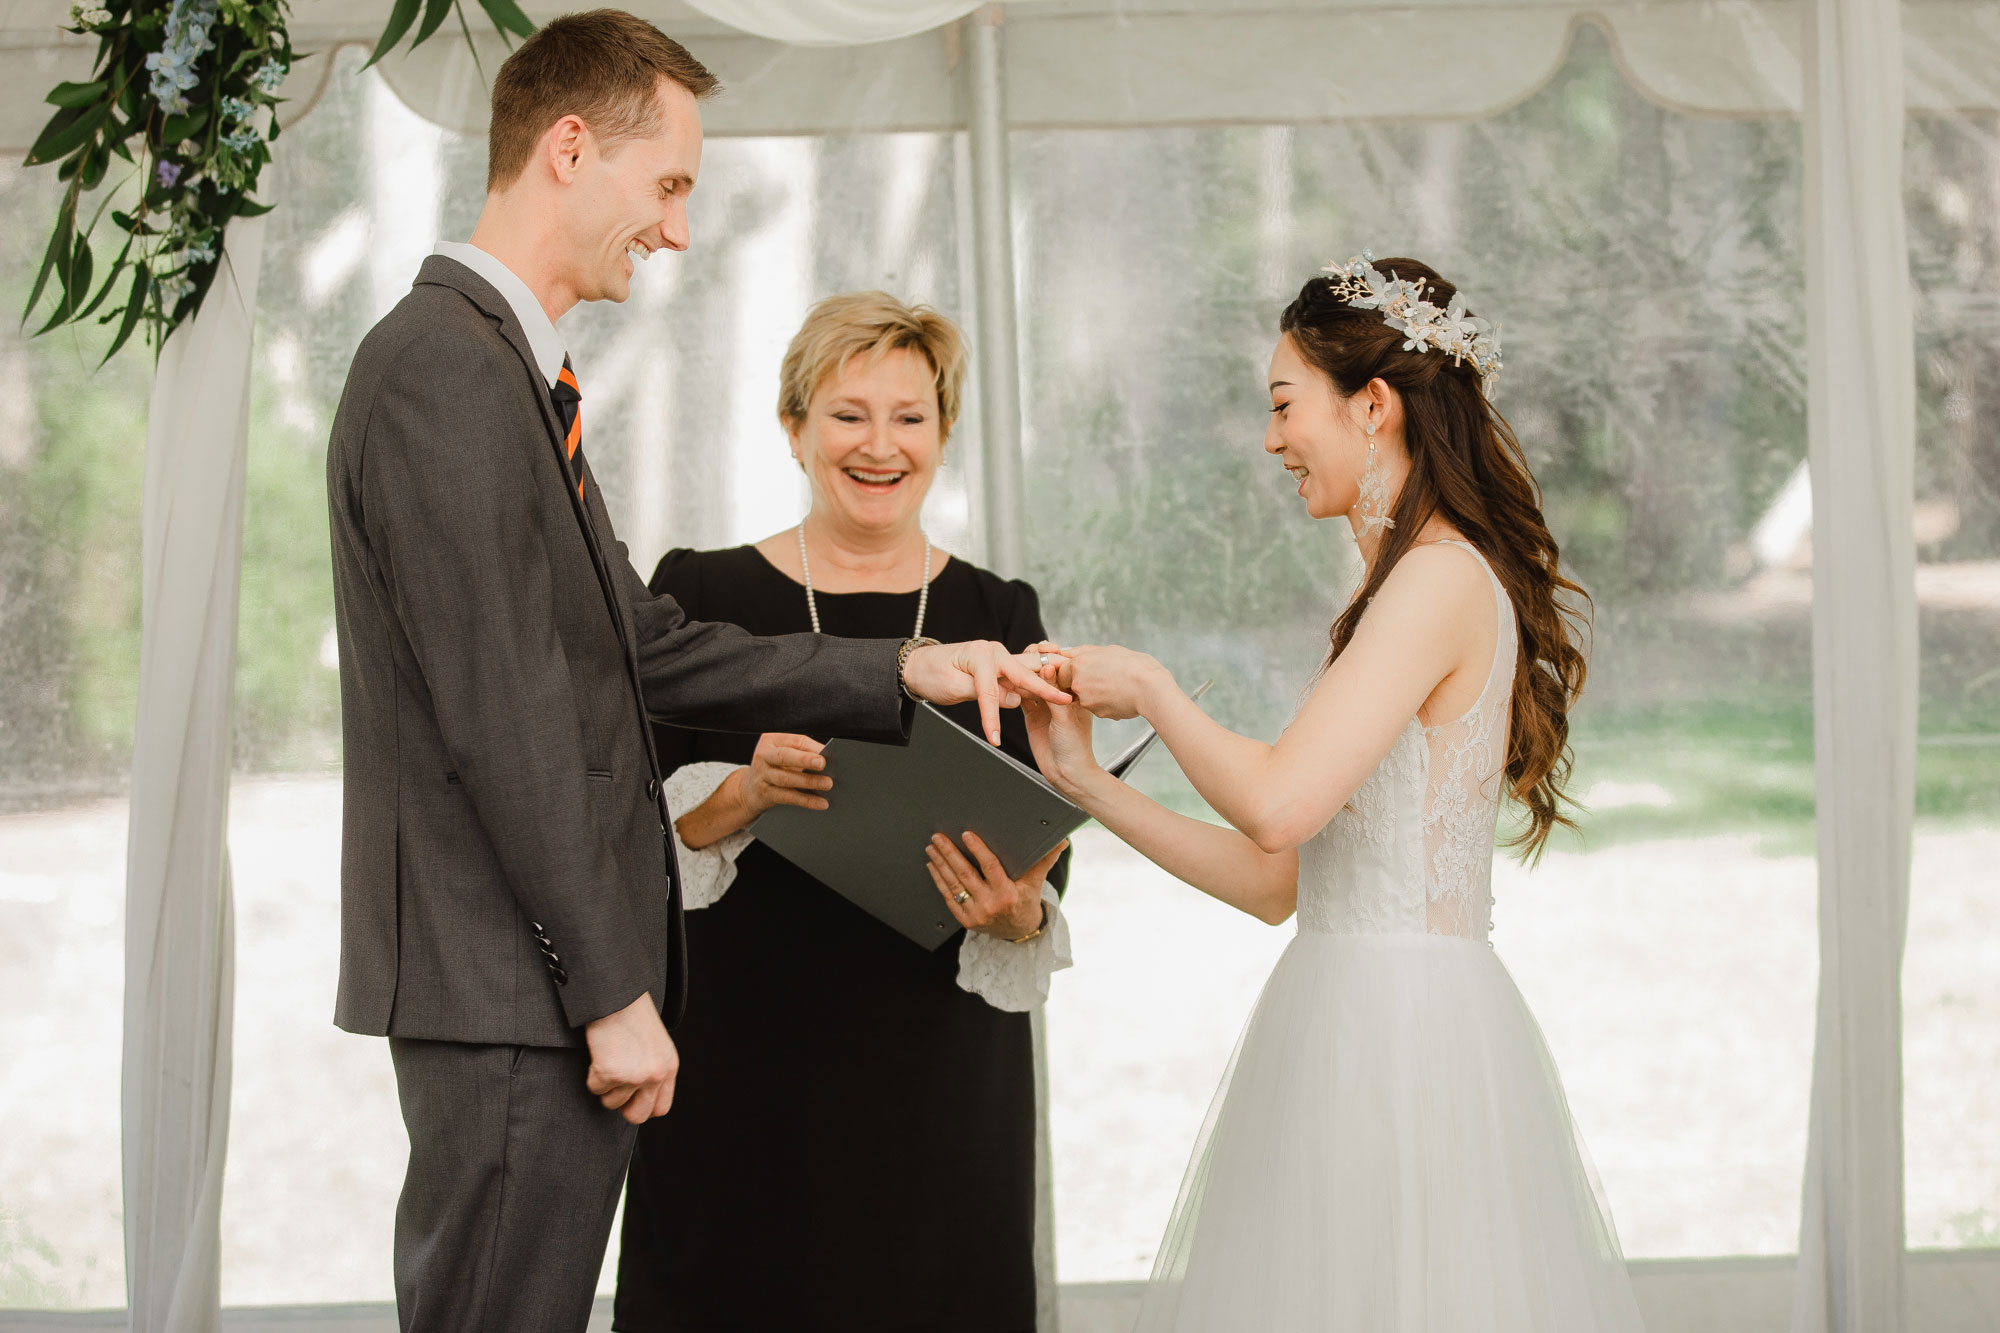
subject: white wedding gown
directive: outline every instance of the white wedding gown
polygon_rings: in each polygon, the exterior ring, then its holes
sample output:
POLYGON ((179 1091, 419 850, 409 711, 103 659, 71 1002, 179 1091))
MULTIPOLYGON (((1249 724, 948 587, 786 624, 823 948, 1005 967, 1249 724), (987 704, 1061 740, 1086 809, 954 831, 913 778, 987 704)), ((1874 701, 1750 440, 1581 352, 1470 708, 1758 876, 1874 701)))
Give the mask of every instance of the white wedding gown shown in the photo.
POLYGON ((1136 1328, 1151 1333, 1643 1333, 1623 1259, 1539 1029, 1489 943, 1491 866, 1517 641, 1512 604, 1488 568, 1500 617, 1494 663, 1481 697, 1460 720, 1427 729, 1414 719, 1347 807, 1299 851, 1298 931, 1268 980, 1215 1099, 1167 1231, 1136 1328))

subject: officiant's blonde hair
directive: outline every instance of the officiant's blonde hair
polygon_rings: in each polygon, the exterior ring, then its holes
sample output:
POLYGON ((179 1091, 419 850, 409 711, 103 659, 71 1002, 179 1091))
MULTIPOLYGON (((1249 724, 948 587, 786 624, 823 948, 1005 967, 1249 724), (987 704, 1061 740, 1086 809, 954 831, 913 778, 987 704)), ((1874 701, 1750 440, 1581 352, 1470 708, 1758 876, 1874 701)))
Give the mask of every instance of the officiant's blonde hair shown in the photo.
POLYGON ((893 350, 907 349, 923 354, 933 369, 940 413, 940 440, 948 435, 958 416, 966 370, 966 349, 963 335, 954 322, 927 305, 909 305, 882 291, 866 291, 830 296, 814 306, 789 345, 782 364, 778 417, 789 432, 804 425, 814 393, 858 355, 873 361, 893 350))

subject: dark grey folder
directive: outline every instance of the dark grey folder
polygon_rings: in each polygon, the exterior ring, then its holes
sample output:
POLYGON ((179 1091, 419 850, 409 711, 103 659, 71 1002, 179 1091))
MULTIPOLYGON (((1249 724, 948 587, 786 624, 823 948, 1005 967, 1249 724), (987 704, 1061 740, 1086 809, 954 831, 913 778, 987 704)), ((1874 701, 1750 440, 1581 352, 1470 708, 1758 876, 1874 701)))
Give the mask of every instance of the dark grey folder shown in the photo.
MULTIPOLYGON (((839 739, 825 746, 826 774, 835 780, 825 812, 782 805, 765 812, 749 829, 756 838, 887 925, 926 948, 936 948, 960 929, 928 873, 924 851, 932 835, 942 833, 961 844, 964 831, 977 833, 1011 876, 1019 876, 1089 818, 1061 795, 1038 772, 952 722, 928 704, 919 704, 906 747, 839 739)), ((1152 728, 1105 767, 1123 778, 1158 737, 1152 728)))

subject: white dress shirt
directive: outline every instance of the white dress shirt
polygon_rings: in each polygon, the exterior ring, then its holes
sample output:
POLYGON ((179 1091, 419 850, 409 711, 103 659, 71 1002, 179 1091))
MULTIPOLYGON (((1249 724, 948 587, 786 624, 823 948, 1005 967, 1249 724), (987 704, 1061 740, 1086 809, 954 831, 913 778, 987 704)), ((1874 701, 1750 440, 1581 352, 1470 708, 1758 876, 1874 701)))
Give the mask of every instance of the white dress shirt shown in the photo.
POLYGON ((460 262, 494 287, 506 301, 523 327, 538 368, 550 387, 554 386, 566 356, 563 338, 527 284, 500 260, 477 246, 464 242, 441 242, 433 253, 460 262))

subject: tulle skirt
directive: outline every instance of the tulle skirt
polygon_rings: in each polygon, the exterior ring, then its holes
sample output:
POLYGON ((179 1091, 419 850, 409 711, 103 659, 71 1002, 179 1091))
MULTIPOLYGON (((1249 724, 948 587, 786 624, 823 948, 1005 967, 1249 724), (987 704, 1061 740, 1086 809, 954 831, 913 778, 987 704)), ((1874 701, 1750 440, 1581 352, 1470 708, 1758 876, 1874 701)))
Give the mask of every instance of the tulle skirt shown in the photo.
POLYGON ((1211 1108, 1146 1293, 1139 1333, 1644 1333, 1624 1262, 1542 1035, 1505 968, 1485 943, 1439 936, 1300 934, 1280 959, 1253 1013, 1211 1108))

